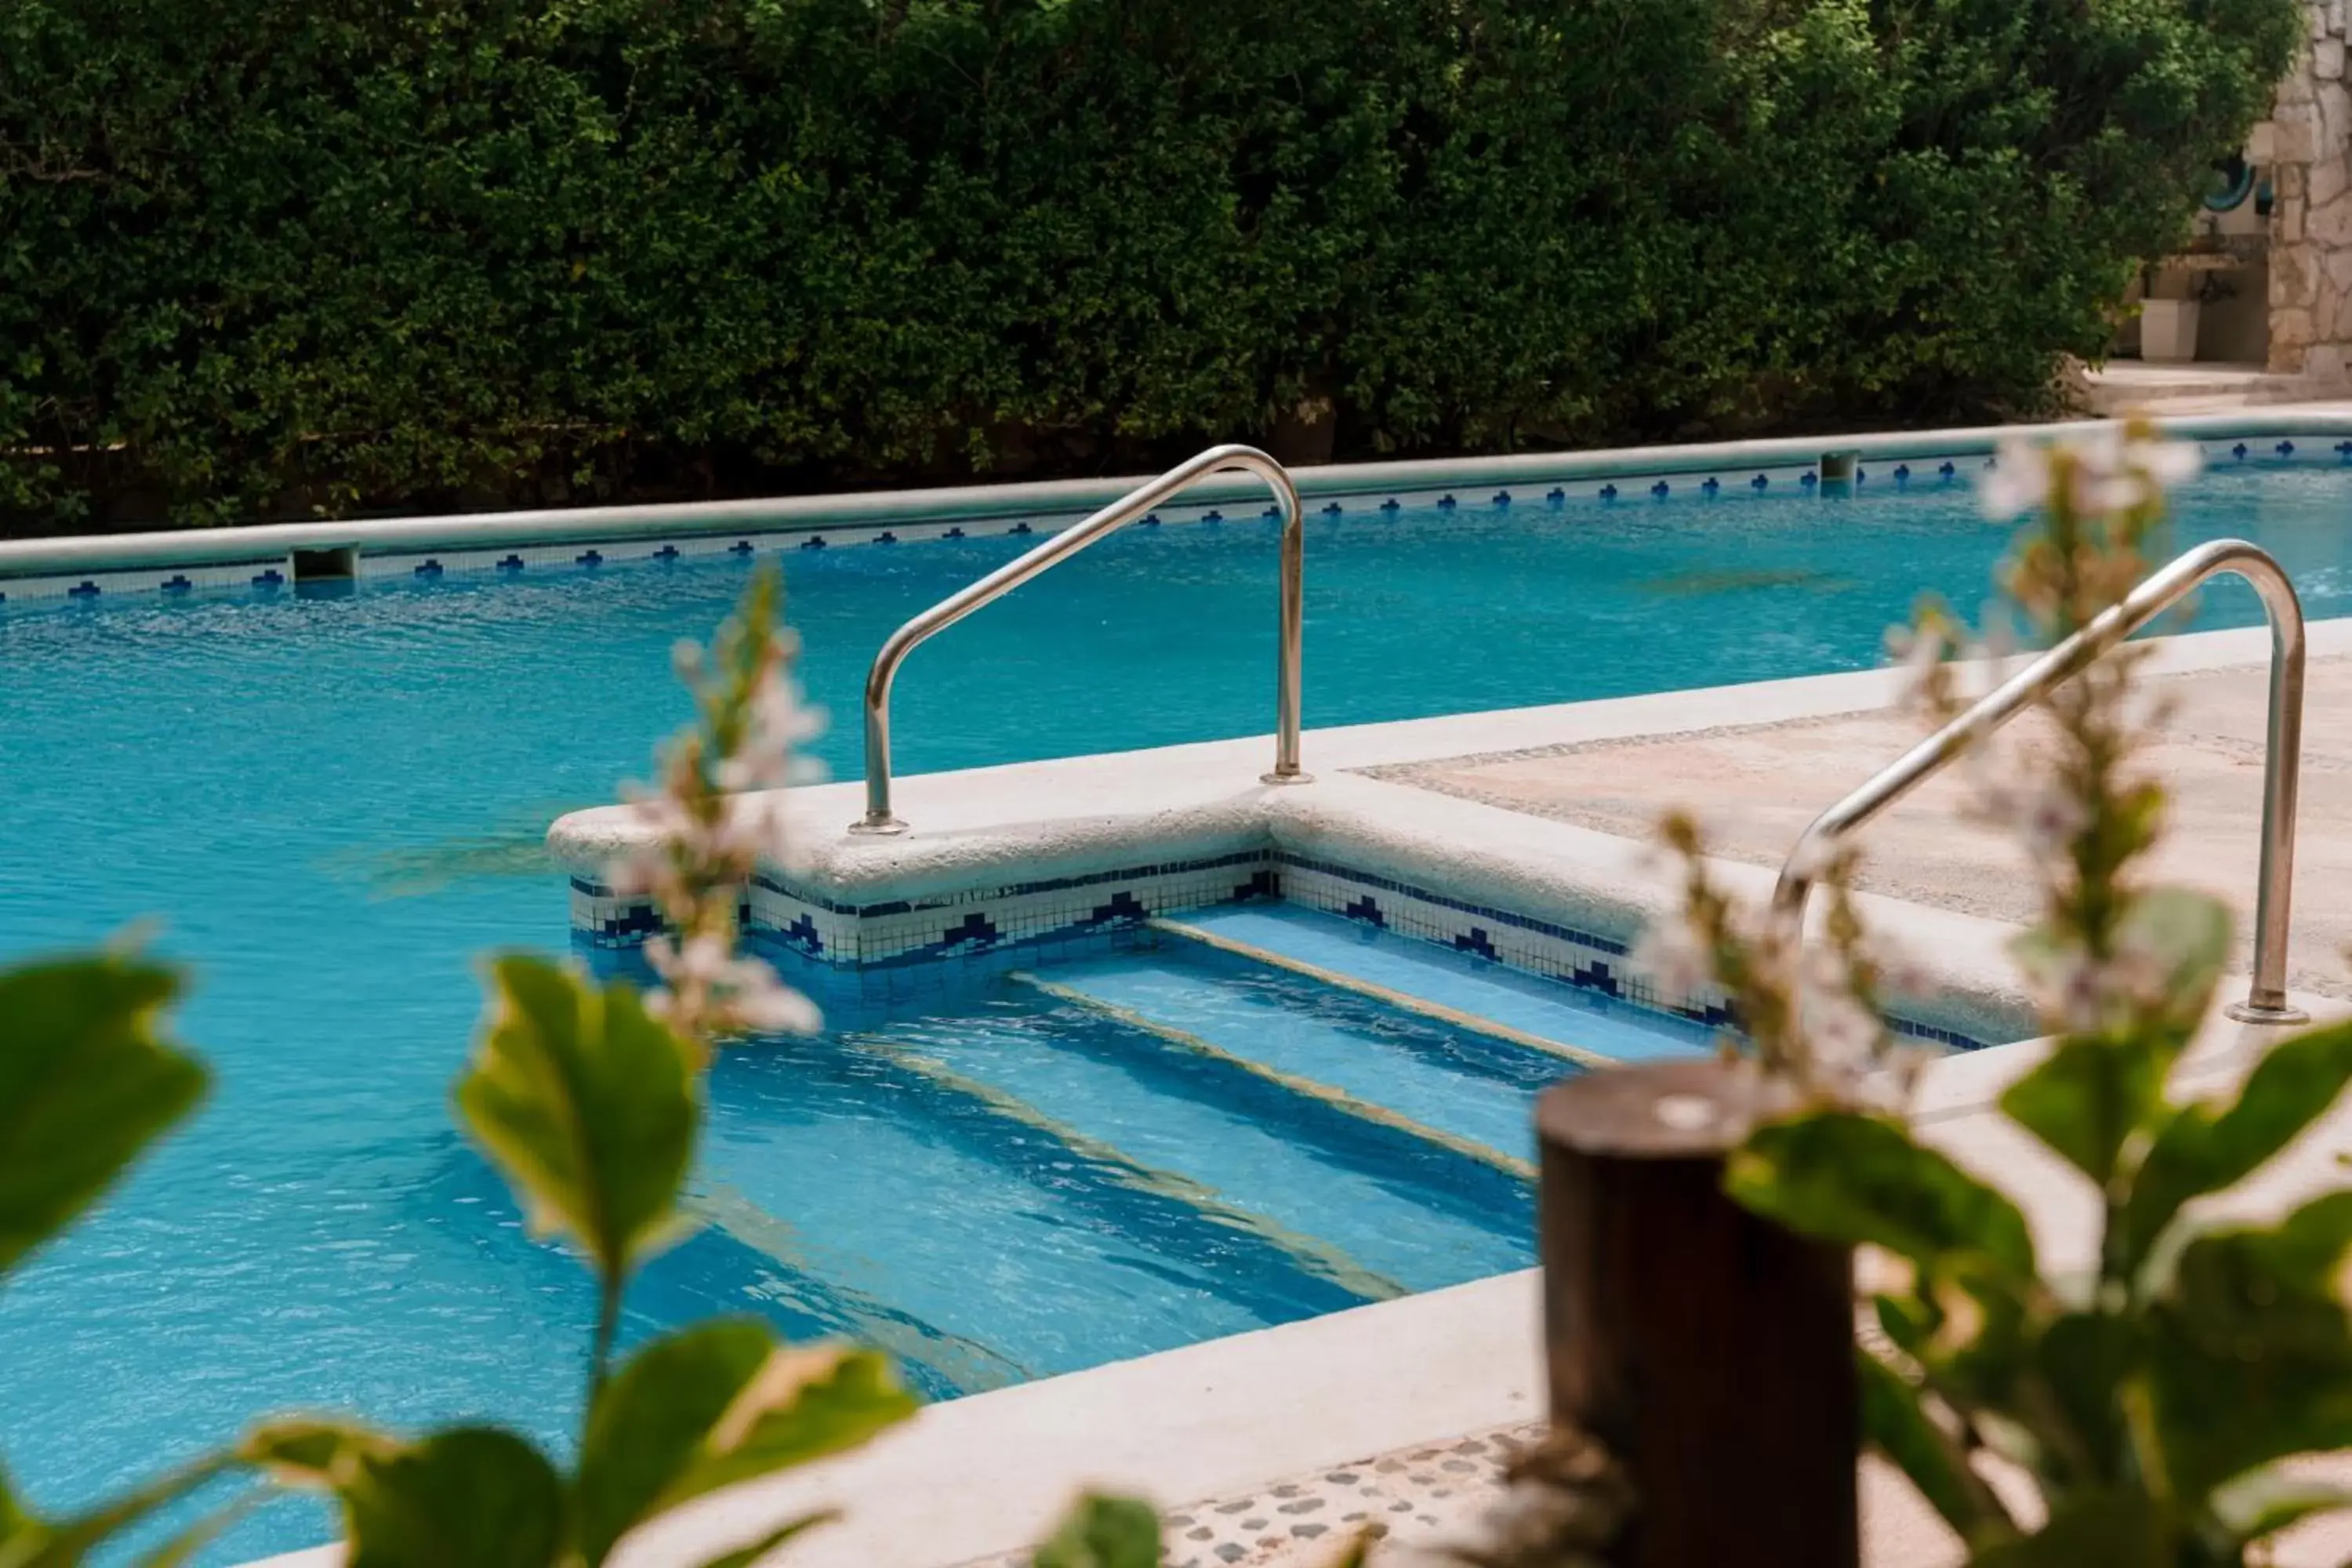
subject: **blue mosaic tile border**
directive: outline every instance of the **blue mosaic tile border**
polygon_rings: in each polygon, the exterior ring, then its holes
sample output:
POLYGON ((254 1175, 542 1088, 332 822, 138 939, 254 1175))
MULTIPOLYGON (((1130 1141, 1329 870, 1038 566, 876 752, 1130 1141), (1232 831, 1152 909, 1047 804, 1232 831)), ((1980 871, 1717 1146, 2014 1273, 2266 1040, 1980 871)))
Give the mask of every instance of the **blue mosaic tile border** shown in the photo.
MULTIPOLYGON (((1376 520, 1411 510, 1562 513, 1570 509, 1815 495, 1827 491, 1933 493, 1969 483, 1995 459, 1981 455, 1874 459, 1858 465, 1853 481, 1823 481, 1814 464, 1749 466, 1484 487, 1381 489, 1307 497, 1310 516, 1376 520)), ((356 562, 357 580, 435 582, 453 574, 516 579, 625 566, 655 567, 682 560, 728 558, 749 561, 833 548, 1055 533, 1084 515, 1074 512, 728 531, 525 546, 363 553, 356 562)), ((288 559, 277 555, 230 563, 0 578, 0 605, 39 599, 94 600, 104 595, 275 591, 291 587, 288 559)), ((2216 469, 2284 466, 2352 468, 2352 438, 2268 437, 2200 440, 2207 465, 2216 469)), ((1141 520, 1139 525, 1203 524, 1279 516, 1273 507, 1228 501, 1172 504, 1141 520)))
MULTIPOLYGON (((1608 997, 1716 1027, 1737 1028, 1738 1020, 1720 997, 1693 1005, 1661 994, 1629 966, 1627 941, 1480 903, 1328 861, 1267 848, 977 889, 933 900, 846 906, 762 876, 747 892, 743 927, 754 945, 840 977, 840 985, 866 999, 936 995, 953 991, 975 975, 1101 948, 1102 940, 1139 930, 1150 917, 1258 899, 1283 899, 1608 997)), ((638 947, 660 924, 648 905, 620 898, 588 878, 572 879, 574 940, 593 951, 614 952, 638 947)), ((1957 1050, 1979 1049, 1987 1041, 1922 1020, 1894 1016, 1889 1024, 1903 1037, 1957 1050)))

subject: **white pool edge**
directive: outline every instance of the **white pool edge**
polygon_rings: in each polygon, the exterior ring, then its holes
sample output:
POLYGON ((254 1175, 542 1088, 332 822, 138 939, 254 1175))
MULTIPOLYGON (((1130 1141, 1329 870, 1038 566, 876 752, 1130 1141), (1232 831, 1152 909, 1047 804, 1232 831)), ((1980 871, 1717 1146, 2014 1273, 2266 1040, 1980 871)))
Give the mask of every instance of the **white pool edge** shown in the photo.
MULTIPOLYGON (((698 502, 520 510, 483 513, 341 520, 0 541, 0 581, 79 574, 285 563, 295 551, 354 550, 362 553, 588 545, 621 539, 691 538, 742 532, 794 532, 833 526, 1076 517, 1131 491, 1150 475, 698 502)), ((1304 466, 1289 470, 1307 503, 1374 494, 1748 468, 1769 469, 1814 463, 1823 453, 1854 453, 1863 462, 1979 456, 2013 437, 2042 437, 2091 428, 2106 421, 2077 420, 2046 424, 1862 433, 1456 458, 1304 466)), ((2157 423, 2179 437, 2201 440, 2294 437, 2352 438, 2352 405, 2336 403, 2160 418, 2157 423)), ((1265 490, 1254 480, 1219 479, 1187 493, 1187 502, 1265 501, 1265 490)))

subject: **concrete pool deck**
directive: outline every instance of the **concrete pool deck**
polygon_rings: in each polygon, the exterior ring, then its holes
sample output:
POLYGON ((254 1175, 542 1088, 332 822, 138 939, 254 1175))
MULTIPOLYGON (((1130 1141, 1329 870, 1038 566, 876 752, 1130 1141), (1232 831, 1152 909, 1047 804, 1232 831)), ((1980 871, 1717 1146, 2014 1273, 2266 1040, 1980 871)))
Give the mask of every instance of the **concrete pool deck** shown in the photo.
MULTIPOLYGON (((1668 806, 1687 807, 1703 823, 1716 856, 1776 868, 1815 814, 1906 751, 1926 731, 1916 718, 1884 710, 1661 735, 1580 742, 1372 769, 1372 776, 1631 839, 1647 838, 1668 806)), ((2257 862, 2267 688, 2267 669, 2258 665, 2173 675, 2152 683, 2175 707, 2144 763, 2173 794, 2168 837, 2152 863, 2158 879, 2203 889, 2230 901, 2241 918, 2239 967, 2245 967, 2257 862)), ((2352 997, 2344 952, 2352 942, 2352 657, 2317 659, 2309 667, 2289 983, 2299 989, 2352 997)), ((1862 833, 1862 887, 1901 900, 2018 924, 2032 917, 2035 882, 2022 874, 2021 852, 2009 837, 1972 817, 1967 771, 1958 766, 1928 783, 1862 833)), ((2047 729, 2028 718, 2006 732, 2025 752, 2047 750, 2047 729)))

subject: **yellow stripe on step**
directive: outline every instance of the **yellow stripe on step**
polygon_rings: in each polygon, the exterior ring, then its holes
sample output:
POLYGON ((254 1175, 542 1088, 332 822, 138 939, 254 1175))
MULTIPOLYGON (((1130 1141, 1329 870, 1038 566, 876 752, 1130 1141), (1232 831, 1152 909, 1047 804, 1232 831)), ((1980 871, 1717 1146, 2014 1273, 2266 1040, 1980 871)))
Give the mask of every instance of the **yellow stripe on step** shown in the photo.
POLYGON ((1150 929, 1288 972, 1465 1031, 1484 1035, 1587 1068, 1605 1068, 1619 1065, 1615 1059, 1591 1050, 1543 1037, 1461 1010, 1164 917, 1151 917, 1146 923, 1150 929))
POLYGON ((1119 1184, 1193 1208, 1211 1223, 1249 1234, 1288 1256, 1302 1270, 1370 1301, 1391 1300, 1409 1293, 1402 1285, 1362 1266, 1339 1248, 1320 1238, 1293 1231, 1265 1216, 1234 1205, 1203 1184, 1183 1174, 1142 1164, 1115 1146, 1059 1121, 997 1087, 964 1076, 944 1063, 874 1034, 847 1036, 848 1042, 953 1093, 979 1101, 992 1111, 1063 1144, 1119 1184))
POLYGON ((1026 972, 1014 972, 1007 978, 1157 1037, 1178 1047, 1246 1072, 1288 1091, 1319 1102, 1356 1118, 1381 1125, 1526 1180, 1533 1180, 1537 1168, 1528 1161, 1514 1157, 1471 1140, 1433 1128, 1320 1082, 1295 1076, 1234 1054, 1204 1039, 1125 1007, 1026 972))

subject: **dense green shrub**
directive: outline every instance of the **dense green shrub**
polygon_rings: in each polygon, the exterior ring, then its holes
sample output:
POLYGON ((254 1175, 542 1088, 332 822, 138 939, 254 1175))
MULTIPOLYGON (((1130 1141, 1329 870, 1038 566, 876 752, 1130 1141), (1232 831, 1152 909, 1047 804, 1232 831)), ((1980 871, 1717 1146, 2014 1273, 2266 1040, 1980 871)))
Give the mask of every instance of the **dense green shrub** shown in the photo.
POLYGON ((2132 263, 2179 240, 2207 164, 2260 112, 2294 43, 2299 0, 9 0, 0 6, 0 512, 16 529, 194 520, 1133 468, 1214 438, 1326 431, 1343 458, 1948 416, 2033 404, 2061 352, 2095 353, 2132 263))

